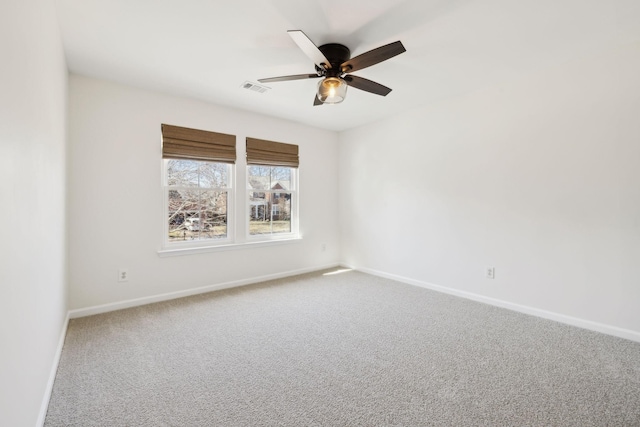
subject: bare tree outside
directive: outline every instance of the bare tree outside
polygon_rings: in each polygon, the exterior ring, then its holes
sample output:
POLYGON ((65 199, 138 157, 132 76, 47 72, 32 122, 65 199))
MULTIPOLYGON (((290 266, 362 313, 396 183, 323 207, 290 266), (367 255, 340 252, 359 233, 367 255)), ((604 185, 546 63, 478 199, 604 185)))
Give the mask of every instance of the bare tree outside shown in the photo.
POLYGON ((197 240, 223 238, 227 237, 227 207, 229 183, 229 165, 222 163, 218 163, 189 160, 168 160, 166 177, 168 190, 168 217, 169 241, 197 240))

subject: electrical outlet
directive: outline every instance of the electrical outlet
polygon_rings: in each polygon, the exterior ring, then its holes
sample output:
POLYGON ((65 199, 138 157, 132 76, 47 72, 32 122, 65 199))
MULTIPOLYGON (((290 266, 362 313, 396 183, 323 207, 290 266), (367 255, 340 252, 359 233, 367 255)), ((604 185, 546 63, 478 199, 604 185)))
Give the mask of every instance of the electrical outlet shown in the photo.
POLYGON ((493 267, 487 267, 486 270, 486 278, 489 279, 495 279, 495 268, 493 267))
POLYGON ((120 269, 118 272, 118 282, 127 282, 129 279, 128 270, 126 269, 120 269))
POLYGON ((326 243, 322 243, 321 246, 321 250, 322 252, 326 251, 327 245, 326 243))

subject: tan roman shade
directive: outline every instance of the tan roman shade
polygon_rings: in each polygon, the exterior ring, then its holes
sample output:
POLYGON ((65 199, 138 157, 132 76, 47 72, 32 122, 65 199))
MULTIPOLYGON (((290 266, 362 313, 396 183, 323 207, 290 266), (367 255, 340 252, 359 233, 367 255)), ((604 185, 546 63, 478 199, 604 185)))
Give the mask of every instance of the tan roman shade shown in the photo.
POLYGON ((293 144, 288 144, 258 139, 252 138, 246 138, 247 163, 249 165, 285 166, 298 168, 299 164, 298 146, 293 144))
POLYGON ((229 163, 235 163, 236 157, 236 136, 213 132, 163 124, 161 125, 163 146, 162 148, 163 158, 207 161, 229 163))

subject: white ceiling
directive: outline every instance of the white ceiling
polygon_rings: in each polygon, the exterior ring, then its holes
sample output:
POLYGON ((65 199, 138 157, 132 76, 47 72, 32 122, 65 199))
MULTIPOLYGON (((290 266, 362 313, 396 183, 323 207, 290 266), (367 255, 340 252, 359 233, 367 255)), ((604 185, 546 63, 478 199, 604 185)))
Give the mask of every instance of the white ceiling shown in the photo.
POLYGON ((173 94, 197 98, 212 103, 287 119, 331 130, 343 130, 358 126, 423 105, 435 104, 459 95, 527 75, 581 56, 594 55, 623 44, 640 42, 640 0, 225 0, 56 0, 69 71, 173 94), (241 89, 243 82, 268 77, 315 72, 313 64, 286 33, 291 29, 301 29, 318 45, 335 42, 349 46, 353 56, 400 39, 408 52, 354 74, 376 81, 394 89, 386 98, 350 88, 343 104, 312 106, 317 80, 301 80, 268 84, 272 89, 264 94, 241 89))

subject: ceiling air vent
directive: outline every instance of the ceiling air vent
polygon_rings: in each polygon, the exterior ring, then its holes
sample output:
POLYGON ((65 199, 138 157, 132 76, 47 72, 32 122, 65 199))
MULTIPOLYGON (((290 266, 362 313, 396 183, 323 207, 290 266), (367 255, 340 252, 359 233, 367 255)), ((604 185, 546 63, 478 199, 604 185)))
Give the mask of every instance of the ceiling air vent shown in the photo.
POLYGON ((260 93, 264 93, 271 89, 267 87, 259 84, 247 81, 245 81, 242 86, 242 88, 260 93))

